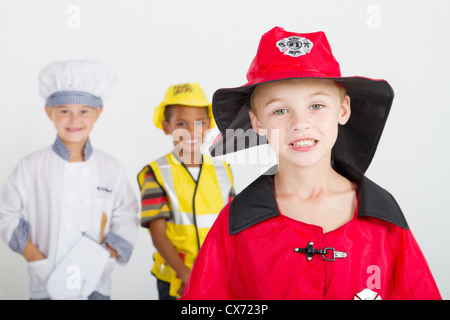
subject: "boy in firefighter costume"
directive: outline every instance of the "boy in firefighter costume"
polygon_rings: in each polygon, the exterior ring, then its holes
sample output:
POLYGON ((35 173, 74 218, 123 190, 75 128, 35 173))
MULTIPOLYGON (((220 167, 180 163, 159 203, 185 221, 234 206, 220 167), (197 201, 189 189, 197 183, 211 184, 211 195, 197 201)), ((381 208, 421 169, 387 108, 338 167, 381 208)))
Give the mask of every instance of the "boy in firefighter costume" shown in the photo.
POLYGON ((212 118, 212 108, 199 85, 194 82, 170 86, 167 91, 164 100, 154 111, 154 123, 156 127, 163 130, 165 134, 173 136, 174 151, 150 163, 138 174, 138 181, 141 189, 142 203, 141 226, 148 228, 154 245, 157 251, 154 256, 155 262, 151 273, 156 277, 160 300, 174 299, 180 296, 202 243, 220 211, 234 196, 232 176, 229 165, 221 161, 214 160, 200 152, 206 132, 215 124, 212 118))
POLYGON ((103 108, 103 101, 114 95, 117 89, 117 81, 115 75, 103 62, 94 60, 53 61, 39 73, 40 94, 46 100, 45 111, 57 130, 57 138, 53 145, 26 156, 15 168, 0 193, 0 236, 12 249, 25 257, 29 274, 31 299, 110 299, 110 275, 116 262, 123 265, 129 261, 136 239, 138 228, 138 202, 128 182, 122 165, 109 155, 91 146, 89 135, 103 108))
MULTIPOLYGON (((393 196, 363 175, 373 156, 393 101, 393 91, 386 81, 355 77, 341 77, 339 65, 333 56, 325 35, 321 32, 305 34, 291 33, 277 27, 263 35, 256 55, 247 74, 248 84, 238 88, 217 90, 213 98, 214 116, 223 137, 212 148, 212 155, 234 151, 234 137, 230 129, 253 129, 268 140, 278 155, 278 172, 261 176, 240 193, 222 210, 200 252, 183 294, 183 299, 441 299, 440 294, 424 257, 416 242, 400 209, 393 196)), ((254 137, 248 146, 260 143, 262 138, 254 137)))

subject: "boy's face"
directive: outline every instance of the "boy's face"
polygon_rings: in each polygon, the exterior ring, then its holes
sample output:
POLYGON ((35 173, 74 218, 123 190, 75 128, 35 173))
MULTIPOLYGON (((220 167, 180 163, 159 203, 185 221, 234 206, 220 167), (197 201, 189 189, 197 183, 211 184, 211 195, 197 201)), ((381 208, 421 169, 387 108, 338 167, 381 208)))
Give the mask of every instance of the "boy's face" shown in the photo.
POLYGON ((72 143, 84 143, 88 140, 89 135, 93 128, 95 122, 96 122, 102 111, 102 107, 97 109, 81 104, 69 104, 65 105, 62 105, 51 108, 46 105, 45 110, 49 118, 53 121, 59 137, 66 145, 72 143))
POLYGON ((311 166, 324 161, 330 162, 332 148, 337 138, 338 130, 338 124, 344 125, 350 117, 350 96, 343 97, 341 90, 332 80, 320 79, 296 79, 294 80, 285 80, 258 85, 255 89, 253 99, 256 115, 250 110, 250 117, 254 130, 261 134, 266 134, 270 144, 277 153, 280 162, 291 163, 303 167, 311 166))
POLYGON ((174 144, 176 146, 187 152, 199 151, 204 140, 206 132, 210 127, 210 120, 208 117, 208 112, 207 107, 194 107, 178 105, 175 106, 171 106, 170 114, 170 118, 162 122, 162 127, 165 134, 172 135, 174 144))

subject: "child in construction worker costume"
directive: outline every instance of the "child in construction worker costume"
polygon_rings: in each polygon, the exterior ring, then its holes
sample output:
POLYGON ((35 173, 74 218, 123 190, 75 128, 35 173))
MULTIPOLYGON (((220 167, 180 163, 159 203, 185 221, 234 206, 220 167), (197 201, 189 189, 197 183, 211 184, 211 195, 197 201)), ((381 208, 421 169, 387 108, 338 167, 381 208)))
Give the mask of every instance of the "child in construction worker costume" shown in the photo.
POLYGON ((211 103, 207 100, 200 86, 195 83, 186 83, 171 86, 167 91, 163 102, 154 110, 154 125, 173 137, 174 151, 148 164, 138 175, 142 203, 141 226, 148 228, 156 250, 152 272, 157 279, 159 300, 174 299, 180 296, 202 243, 221 209, 234 197, 233 180, 229 165, 201 153, 201 149, 207 130, 214 126, 211 103))
POLYGON ((252 129, 265 136, 278 155, 278 172, 261 176, 241 192, 222 210, 200 252, 183 294, 184 299, 442 299, 425 259, 411 232, 399 206, 389 193, 363 175, 373 156, 385 124, 393 99, 393 90, 386 81, 357 77, 341 77, 339 65, 333 56, 324 32, 303 34, 295 33, 276 27, 262 36, 257 53, 247 74, 248 83, 242 87, 216 90, 213 99, 214 117, 223 137, 212 147, 212 155, 228 152, 233 149, 234 138, 227 129, 252 129))

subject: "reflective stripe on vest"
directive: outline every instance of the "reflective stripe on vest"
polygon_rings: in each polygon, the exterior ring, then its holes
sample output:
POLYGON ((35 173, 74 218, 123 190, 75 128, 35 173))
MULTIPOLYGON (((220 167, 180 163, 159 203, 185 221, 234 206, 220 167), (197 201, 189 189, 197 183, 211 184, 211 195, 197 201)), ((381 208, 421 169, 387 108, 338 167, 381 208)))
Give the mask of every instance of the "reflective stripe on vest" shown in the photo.
MULTIPOLYGON (((168 221, 181 225, 187 225, 194 224, 194 221, 192 213, 186 212, 180 210, 178 200, 177 202, 178 197, 175 190, 174 180, 172 176, 171 164, 170 164, 166 155, 156 161, 160 171, 168 198, 169 198, 172 206, 172 218, 168 221)), ((228 203, 231 186, 230 179, 224 164, 220 161, 215 161, 213 164, 217 177, 222 195, 223 202, 223 206, 228 203)), ((196 222, 197 228, 210 228, 216 219, 219 212, 215 213, 196 215, 196 222)), ((198 183, 200 181, 202 173, 203 165, 202 165, 197 182, 198 183)), ((172 154, 167 156, 172 156, 172 154)))

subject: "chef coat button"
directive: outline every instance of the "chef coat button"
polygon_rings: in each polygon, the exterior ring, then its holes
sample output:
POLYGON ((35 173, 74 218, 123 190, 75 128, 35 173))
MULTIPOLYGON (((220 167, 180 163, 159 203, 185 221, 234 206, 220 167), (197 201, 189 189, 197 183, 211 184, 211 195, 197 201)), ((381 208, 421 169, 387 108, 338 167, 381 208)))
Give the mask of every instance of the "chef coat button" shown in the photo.
POLYGON ((87 231, 87 226, 85 224, 81 224, 79 227, 79 229, 82 233, 83 232, 87 231))
POLYGON ((84 168, 83 171, 83 175, 87 176, 91 173, 90 172, 89 168, 84 168))
POLYGON ((72 229, 72 224, 71 223, 67 223, 65 226, 65 228, 67 231, 71 231, 72 229))
POLYGON ((74 202, 75 200, 75 195, 74 194, 70 194, 67 199, 68 199, 69 202, 74 202))
POLYGON ((85 198, 83 201, 83 202, 86 206, 90 205, 90 199, 89 198, 85 198))
POLYGON ((68 169, 68 173, 71 175, 74 175, 76 173, 76 169, 72 167, 68 169))

